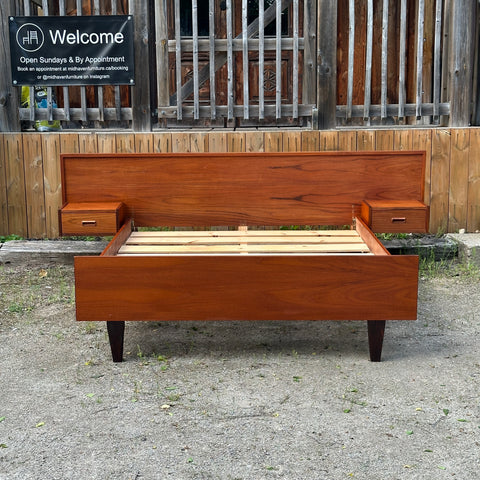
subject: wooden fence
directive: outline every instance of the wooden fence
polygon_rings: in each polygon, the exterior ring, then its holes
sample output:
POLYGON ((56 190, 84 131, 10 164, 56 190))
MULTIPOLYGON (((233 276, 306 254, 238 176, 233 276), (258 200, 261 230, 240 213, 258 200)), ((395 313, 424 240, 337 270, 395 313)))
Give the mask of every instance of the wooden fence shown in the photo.
POLYGON ((59 236, 58 221, 58 209, 61 205, 61 181, 59 159, 60 153, 85 152, 158 152, 193 151, 197 152, 288 151, 318 151, 413 150, 425 150, 427 154, 425 200, 430 206, 430 229, 432 233, 454 232, 463 228, 470 232, 480 230, 480 163, 477 158, 480 147, 480 128, 452 129, 435 128, 413 129, 377 130, 303 131, 298 130, 231 132, 181 132, 136 134, 124 132, 114 133, 14 133, 0 134, 0 235, 15 234, 28 238, 55 238, 59 236))

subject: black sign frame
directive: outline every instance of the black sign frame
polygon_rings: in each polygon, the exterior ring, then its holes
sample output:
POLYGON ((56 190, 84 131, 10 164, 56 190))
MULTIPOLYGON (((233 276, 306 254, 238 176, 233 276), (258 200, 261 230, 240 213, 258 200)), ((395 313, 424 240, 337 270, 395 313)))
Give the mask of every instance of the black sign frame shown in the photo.
POLYGON ((134 56, 134 30, 133 17, 129 15, 114 15, 110 16, 75 16, 9 17, 11 65, 13 85, 24 86, 115 85, 135 85, 134 56))

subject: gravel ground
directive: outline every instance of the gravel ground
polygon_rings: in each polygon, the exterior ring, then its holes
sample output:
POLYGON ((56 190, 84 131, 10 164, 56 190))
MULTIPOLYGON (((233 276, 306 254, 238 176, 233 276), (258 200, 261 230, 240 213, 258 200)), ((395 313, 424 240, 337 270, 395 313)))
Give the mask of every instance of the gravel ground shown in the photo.
POLYGON ((59 479, 303 479, 474 479, 480 476, 480 292, 478 271, 464 268, 444 275, 433 267, 422 274, 419 291, 419 314, 417 322, 388 322, 382 363, 369 363, 365 322, 239 322, 127 323, 125 347, 127 361, 118 365, 111 362, 105 324, 74 322, 73 269, 69 266, 0 266, 0 480, 59 479))

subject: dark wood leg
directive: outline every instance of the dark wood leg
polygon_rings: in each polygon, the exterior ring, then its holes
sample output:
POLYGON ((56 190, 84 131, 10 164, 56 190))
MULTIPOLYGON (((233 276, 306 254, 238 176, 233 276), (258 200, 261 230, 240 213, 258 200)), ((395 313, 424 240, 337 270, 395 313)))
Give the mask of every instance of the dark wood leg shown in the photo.
POLYGON ((370 360, 373 362, 380 362, 381 358, 383 342, 385 326, 385 320, 378 321, 367 321, 368 325, 368 335, 370 355, 370 360))
POLYGON ((107 321, 107 328, 112 355, 113 362, 122 362, 123 358, 123 347, 124 339, 125 321, 107 321))

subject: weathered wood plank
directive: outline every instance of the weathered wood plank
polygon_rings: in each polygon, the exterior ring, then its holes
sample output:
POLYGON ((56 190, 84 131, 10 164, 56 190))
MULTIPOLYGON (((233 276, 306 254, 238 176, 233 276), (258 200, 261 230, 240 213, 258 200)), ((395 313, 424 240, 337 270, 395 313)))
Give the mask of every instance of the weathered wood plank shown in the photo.
POLYGON ((398 129, 394 131, 394 149, 399 151, 408 150, 413 150, 413 131, 410 129, 398 129))
POLYGON ((117 149, 116 134, 114 133, 98 133, 97 136, 98 153, 116 153, 117 149))
POLYGON ((470 130, 466 129, 451 129, 451 136, 450 167, 449 195, 449 222, 448 227, 449 231, 455 231, 467 228, 467 217, 469 166, 470 138, 470 130))
POLYGON ((477 153, 480 151, 480 129, 472 129, 470 133, 469 167, 468 184, 468 194, 467 227, 467 231, 470 232, 480 231, 480 164, 477 153))
POLYGON ((42 135, 42 146, 43 162, 44 184, 46 227, 46 234, 48 238, 57 238, 60 232, 58 222, 58 211, 62 206, 62 190, 61 179, 60 158, 61 146, 59 134, 50 134, 46 135, 42 135))
POLYGON ((153 133, 153 152, 157 153, 166 152, 172 152, 172 138, 171 133, 153 133))
POLYGON ((80 153, 79 136, 77 133, 63 133, 59 136, 60 146, 60 153, 80 153))
POLYGON ((0 135, 0 235, 8 235, 8 213, 7 192, 6 169, 6 155, 4 149, 4 139, 3 135, 0 135))
POLYGON ((377 130, 375 137, 375 150, 381 151, 382 150, 390 151, 394 149, 394 134, 393 130, 377 130))
POLYGON ((371 151, 375 150, 375 130, 359 130, 357 134, 357 151, 371 151))
POLYGON ((357 131, 338 131, 338 150, 343 151, 357 151, 357 131))
POLYGON ((189 133, 183 132, 173 132, 172 135, 172 152, 191 152, 190 137, 189 133))
POLYGON ((320 137, 319 150, 324 151, 334 151, 339 150, 339 136, 338 132, 331 130, 333 131, 324 131, 320 132, 320 137))
POLYGON ((302 131, 302 151, 318 151, 320 148, 320 131, 302 131))
POLYGON ((419 129, 413 131, 413 142, 412 146, 414 150, 425 151, 426 153, 425 180, 424 203, 430 205, 431 187, 432 180, 431 175, 432 151, 432 130, 428 129, 419 129))
POLYGON ((245 152, 260 152, 264 151, 264 136, 262 131, 254 131, 250 132, 245 132, 245 152))
POLYGON ((209 134, 208 141, 208 152, 217 152, 219 153, 227 151, 227 134, 224 132, 214 132, 209 134))
POLYGON ((204 152, 208 151, 208 134, 204 132, 193 132, 190 136, 190 147, 192 152, 204 152))
POLYGON ((302 151, 302 140, 301 131, 285 131, 283 134, 283 151, 288 152, 302 151))
POLYGON ((241 132, 228 132, 227 135, 227 152, 245 152, 245 134, 241 132))
POLYGON ((450 165, 450 154, 451 136, 449 130, 435 129, 432 132, 432 151, 431 174, 433 180, 431 186, 430 215, 430 231, 433 233, 444 233, 448 231, 449 195, 450 165))
POLYGON ((43 168, 42 147, 42 134, 30 134, 23 136, 23 148, 25 175, 25 189, 27 220, 27 226, 28 238, 42 238, 46 237, 46 223, 43 168))
POLYGON ((283 134, 280 132, 273 132, 269 131, 264 133, 265 147, 265 152, 281 152, 283 147, 283 134))
POLYGON ((153 146, 153 134, 143 133, 136 133, 135 136, 135 151, 138 153, 148 153, 154 151, 153 146))
POLYGON ((78 136, 79 149, 79 153, 94 153, 98 151, 98 135, 95 133, 79 133, 78 136))
POLYGON ((26 238, 27 234, 27 216, 25 186, 25 179, 23 145, 22 134, 4 134, 4 146, 6 173, 6 191, 8 206, 8 232, 11 234, 16 234, 26 238))
POLYGON ((115 135, 115 151, 119 153, 135 153, 135 134, 131 133, 119 133, 115 135))
POLYGON ((325 0, 318 0, 317 5, 317 20, 318 24, 317 31, 322 33, 318 37, 318 55, 316 55, 318 61, 317 72, 317 93, 318 125, 320 129, 331 129, 336 127, 336 110, 337 86, 337 1, 325 0))

